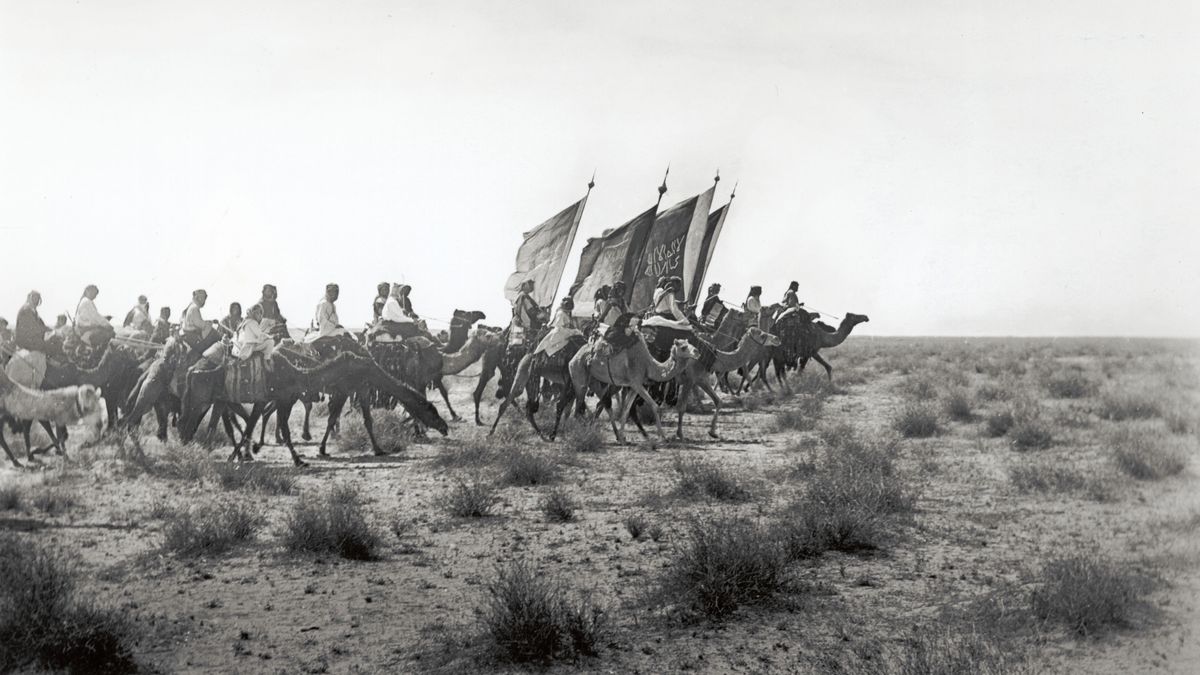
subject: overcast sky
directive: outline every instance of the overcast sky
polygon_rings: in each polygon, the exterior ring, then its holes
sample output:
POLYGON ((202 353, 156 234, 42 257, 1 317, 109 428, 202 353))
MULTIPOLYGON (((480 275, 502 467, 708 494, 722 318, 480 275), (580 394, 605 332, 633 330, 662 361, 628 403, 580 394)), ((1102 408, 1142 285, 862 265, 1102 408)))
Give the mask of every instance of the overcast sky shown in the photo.
POLYGON ((799 280, 801 300, 828 313, 868 313, 865 333, 975 335, 1200 335, 1200 74, 1200 2, 1175 2, 650 2, 75 2, 2 0, 0 21, 0 314, 12 319, 30 287, 43 290, 45 318, 72 309, 87 282, 100 285, 100 310, 121 317, 141 292, 179 312, 196 286, 210 290, 209 318, 219 318, 230 300, 253 303, 263 282, 278 284, 285 313, 294 326, 307 323, 326 282, 340 282, 342 323, 357 328, 368 318, 377 281, 407 281, 418 313, 444 319, 455 307, 485 310, 493 324, 507 323, 502 290, 523 232, 582 197, 594 169, 597 177, 565 276, 570 281, 585 237, 623 223, 652 204, 665 166, 672 165, 664 207, 708 188, 720 168, 716 206, 741 182, 708 276, 738 303, 753 283, 775 302, 791 279, 799 280))

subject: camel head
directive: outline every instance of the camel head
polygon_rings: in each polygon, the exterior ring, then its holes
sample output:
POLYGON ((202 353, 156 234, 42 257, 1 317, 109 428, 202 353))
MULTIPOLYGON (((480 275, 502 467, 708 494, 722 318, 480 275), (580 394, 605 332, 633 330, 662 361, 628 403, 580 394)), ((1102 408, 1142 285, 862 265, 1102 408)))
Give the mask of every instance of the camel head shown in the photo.
POLYGON ((453 313, 453 317, 464 322, 468 325, 472 325, 477 322, 486 319, 486 315, 480 311, 470 311, 455 309, 453 313))
POLYGON ((99 391, 94 385, 80 385, 76 396, 76 403, 77 409, 80 413, 80 419, 84 426, 92 432, 93 438, 98 437, 102 430, 103 421, 102 408, 99 391))
POLYGON ((868 316, 859 314, 850 313, 846 313, 843 321, 852 326, 862 323, 870 322, 868 316))
POLYGON ((684 339, 675 339, 671 351, 671 357, 677 360, 688 359, 699 359, 700 355, 699 350, 684 339))
POLYGON ((501 332, 489 328, 485 326, 480 326, 472 330, 471 338, 478 341, 488 348, 500 344, 501 340, 501 332))
POLYGON ((765 347, 774 347, 779 346, 783 343, 778 336, 766 332, 756 326, 752 326, 747 330, 746 335, 747 338, 765 347))

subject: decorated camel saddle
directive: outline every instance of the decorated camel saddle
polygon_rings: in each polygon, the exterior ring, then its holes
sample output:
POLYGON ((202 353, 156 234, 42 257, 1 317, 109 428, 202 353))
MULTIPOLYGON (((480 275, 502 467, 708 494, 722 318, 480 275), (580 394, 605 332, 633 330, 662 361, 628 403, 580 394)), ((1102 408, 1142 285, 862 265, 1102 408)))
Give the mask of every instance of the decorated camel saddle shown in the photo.
POLYGON ((228 402, 238 403, 250 403, 261 402, 267 398, 267 385, 266 376, 267 368, 266 357, 259 352, 246 359, 229 358, 226 363, 225 372, 225 389, 228 402))
POLYGON ((17 349, 5 368, 5 373, 9 379, 28 388, 35 389, 40 388, 45 376, 47 365, 47 358, 44 353, 22 349, 17 349))

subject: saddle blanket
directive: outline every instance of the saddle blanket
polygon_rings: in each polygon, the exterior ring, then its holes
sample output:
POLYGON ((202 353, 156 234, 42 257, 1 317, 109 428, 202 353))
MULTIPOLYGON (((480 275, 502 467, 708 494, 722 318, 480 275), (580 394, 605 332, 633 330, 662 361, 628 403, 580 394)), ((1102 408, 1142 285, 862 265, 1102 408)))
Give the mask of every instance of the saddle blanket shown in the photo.
POLYGON ((655 314, 641 322, 641 326, 646 327, 659 327, 691 332, 693 330, 691 324, 686 320, 680 320, 668 319, 660 315, 655 314))
POLYGON ((229 402, 240 403, 252 403, 265 401, 267 394, 265 358, 260 354, 256 354, 246 360, 234 359, 227 361, 225 371, 225 384, 226 396, 229 402))
POLYGON ((5 370, 9 379, 28 388, 38 389, 44 380, 47 364, 45 353, 31 351, 23 349, 18 349, 9 362, 5 370))

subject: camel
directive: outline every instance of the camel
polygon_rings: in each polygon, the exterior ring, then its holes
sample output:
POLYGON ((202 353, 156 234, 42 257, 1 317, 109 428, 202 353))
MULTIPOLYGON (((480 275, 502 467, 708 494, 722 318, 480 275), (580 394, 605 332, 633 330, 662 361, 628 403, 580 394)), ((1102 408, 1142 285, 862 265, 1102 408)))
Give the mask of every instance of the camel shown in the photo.
POLYGON ((581 335, 571 340, 552 356, 545 353, 527 354, 519 362, 509 394, 502 402, 489 434, 493 433, 508 406, 512 405, 523 389, 527 393, 526 417, 536 432, 545 440, 553 440, 557 434, 563 413, 575 398, 574 390, 571 386, 569 363, 587 341, 581 335), (548 437, 538 427, 534 416, 539 408, 543 380, 560 386, 563 393, 558 398, 554 428, 548 437))
POLYGON ((669 357, 663 362, 657 361, 650 353, 644 337, 638 333, 636 342, 629 348, 612 355, 593 355, 594 349, 580 349, 569 363, 569 372, 577 403, 577 411, 581 409, 590 381, 595 380, 613 387, 622 387, 618 406, 620 425, 618 430, 615 417, 610 416, 615 436, 620 443, 625 443, 624 427, 635 398, 628 395, 631 391, 650 408, 660 437, 665 441, 657 405, 644 386, 646 382, 669 382, 683 373, 691 361, 700 357, 699 351, 685 340, 679 339, 672 344, 669 357))
POLYGON ((551 318, 550 307, 539 307, 537 319, 540 329, 529 334, 521 344, 510 344, 511 325, 500 333, 502 342, 485 353, 476 388, 473 394, 476 424, 482 426, 479 410, 480 402, 490 380, 499 370, 499 380, 495 398, 504 399, 511 387, 512 382, 521 359, 538 344, 547 331, 546 326, 551 318))
MULTIPOLYGON (((822 349, 837 347, 844 342, 856 325, 870 321, 866 315, 847 313, 836 329, 820 322, 814 323, 799 314, 787 317, 775 326, 774 330, 780 337, 784 344, 774 350, 771 357, 775 370, 776 378, 780 385, 786 387, 786 371, 795 367, 801 374, 809 359, 815 360, 825 368, 828 380, 832 381, 832 367, 817 353, 822 349)), ((757 377, 766 381, 765 361, 757 377)))
POLYGON ((721 401, 708 380, 709 373, 716 373, 718 378, 728 373, 761 361, 771 348, 779 347, 783 342, 777 337, 753 325, 743 334, 733 351, 721 351, 699 338, 701 358, 690 362, 682 377, 677 399, 678 420, 676 438, 683 440, 682 423, 688 400, 697 387, 708 395, 714 406, 713 416, 708 434, 711 438, 718 438, 717 427, 721 401))
MULTIPOLYGON (((441 370, 434 383, 440 392, 452 417, 457 422, 460 418, 451 407, 446 390, 441 378, 448 375, 455 375, 461 372, 477 361, 496 351, 503 344, 500 333, 484 326, 470 330, 457 350, 451 353, 443 352, 441 360, 441 370)), ((478 398, 476 398, 476 422, 479 423, 478 398)), ((448 347, 456 342, 453 331, 448 347)))
MULTIPOLYGON (((367 392, 373 388, 386 393, 396 399, 413 418, 445 435, 449 429, 433 406, 420 394, 390 375, 371 359, 351 352, 344 352, 311 368, 299 367, 279 353, 272 355, 270 365, 265 372, 267 395, 262 400, 250 401, 253 405, 242 440, 235 443, 229 459, 252 460, 250 444, 254 427, 270 402, 275 402, 278 424, 294 464, 300 466, 306 465, 293 446, 287 421, 293 405, 302 394, 314 391, 324 391, 330 394, 330 417, 320 451, 325 456, 325 442, 349 395, 355 394, 363 416, 364 423, 376 455, 386 455, 375 438, 367 392)), ((190 371, 187 375, 182 404, 180 434, 183 441, 188 443, 194 435, 202 415, 209 405, 220 402, 232 404, 241 401, 228 401, 225 386, 225 366, 213 369, 190 371)), ((232 434, 230 418, 227 410, 223 415, 227 432, 232 434)))
MULTIPOLYGON (((31 389, 12 381, 4 372, 0 371, 0 420, 8 422, 41 422, 50 435, 52 441, 59 452, 66 459, 66 427, 86 418, 98 416, 100 408, 99 393, 95 387, 87 384, 47 390, 31 389), (53 427, 60 427, 64 431, 60 434, 54 434, 53 427)), ((14 466, 20 468, 20 464, 3 438, 3 426, 0 422, 0 445, 14 466)), ((28 426, 24 426, 27 461, 33 461, 33 453, 28 436, 28 426)))
POLYGON ((445 353, 451 353, 458 352, 468 340, 473 324, 486 319, 486 315, 479 311, 467 311, 455 309, 453 313, 448 331, 449 336, 447 341, 440 350, 445 353))
POLYGON ((385 370, 423 395, 428 387, 433 386, 439 391, 453 421, 461 419, 451 405, 442 377, 459 373, 484 356, 486 352, 500 342, 499 336, 483 328, 479 328, 469 332, 466 340, 458 350, 452 353, 445 353, 424 337, 408 338, 404 341, 408 349, 397 359, 392 352, 385 351, 382 345, 395 343, 381 343, 371 347, 372 356, 385 365, 385 370))

